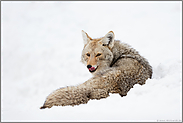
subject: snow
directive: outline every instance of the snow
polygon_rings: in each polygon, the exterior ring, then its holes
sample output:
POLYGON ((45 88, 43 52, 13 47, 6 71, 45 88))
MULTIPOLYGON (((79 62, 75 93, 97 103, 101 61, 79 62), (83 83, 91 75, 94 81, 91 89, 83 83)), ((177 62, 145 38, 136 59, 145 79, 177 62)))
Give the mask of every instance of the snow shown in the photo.
POLYGON ((26 1, 3 1, 1 4, 1 23, 2 21, 1 46, 1 117, 3 122, 8 121, 20 121, 24 122, 43 121, 48 121, 52 122, 59 121, 108 121, 112 122, 117 121, 136 121, 140 122, 149 121, 153 122, 160 121, 170 122, 171 121, 182 121, 182 27, 182 1, 160 1, 162 2, 144 1, 117 1, 103 1, 98 2, 90 1, 70 1, 44 2, 34 1, 30 2, 26 1), (105 36, 109 31, 114 30, 115 38, 129 44, 140 52, 141 55, 148 59, 153 68, 153 78, 147 80, 145 85, 135 85, 129 92, 127 96, 121 98, 118 94, 110 94, 109 98, 98 100, 90 100, 88 103, 73 107, 69 106, 55 106, 50 109, 40 110, 39 107, 42 106, 47 96, 53 91, 61 87, 76 85, 84 82, 92 77, 85 66, 80 61, 80 57, 83 46, 81 29, 85 31, 93 38, 105 36))

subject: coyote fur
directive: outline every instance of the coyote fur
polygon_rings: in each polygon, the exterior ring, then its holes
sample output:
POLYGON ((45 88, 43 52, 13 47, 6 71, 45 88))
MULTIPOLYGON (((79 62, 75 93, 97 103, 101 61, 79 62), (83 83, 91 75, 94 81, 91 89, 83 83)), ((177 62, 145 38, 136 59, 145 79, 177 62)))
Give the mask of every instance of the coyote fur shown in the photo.
POLYGON ((146 80, 152 76, 152 68, 146 59, 143 57, 134 49, 127 44, 123 43, 118 40, 114 40, 114 35, 113 31, 109 31, 104 37, 93 39, 85 32, 82 29, 82 34, 84 42, 84 47, 82 51, 81 62, 85 64, 88 69, 94 76, 82 84, 75 86, 69 86, 58 89, 51 93, 47 98, 44 104, 40 109, 49 108, 53 106, 65 106, 69 105, 73 106, 81 104, 85 104, 91 99, 97 99, 97 100, 108 97, 110 93, 119 93, 120 97, 126 96, 128 92, 136 83, 141 85, 145 84, 146 80))

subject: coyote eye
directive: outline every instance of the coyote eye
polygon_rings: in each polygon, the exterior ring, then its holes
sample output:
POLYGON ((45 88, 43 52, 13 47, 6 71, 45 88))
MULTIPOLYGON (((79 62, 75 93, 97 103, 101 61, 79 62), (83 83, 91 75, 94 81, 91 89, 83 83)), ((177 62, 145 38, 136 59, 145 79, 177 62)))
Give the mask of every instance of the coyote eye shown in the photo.
POLYGON ((96 56, 96 57, 101 55, 101 53, 98 53, 96 56))
POLYGON ((90 57, 90 54, 89 53, 85 54, 89 57, 90 57))

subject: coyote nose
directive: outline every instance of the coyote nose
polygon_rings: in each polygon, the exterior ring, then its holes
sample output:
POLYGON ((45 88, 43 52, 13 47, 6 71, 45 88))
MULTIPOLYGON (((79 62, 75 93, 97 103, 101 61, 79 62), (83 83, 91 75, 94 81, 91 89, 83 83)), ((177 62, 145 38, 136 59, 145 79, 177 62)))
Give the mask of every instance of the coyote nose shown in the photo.
POLYGON ((91 65, 87 65, 87 67, 88 69, 92 67, 91 65))

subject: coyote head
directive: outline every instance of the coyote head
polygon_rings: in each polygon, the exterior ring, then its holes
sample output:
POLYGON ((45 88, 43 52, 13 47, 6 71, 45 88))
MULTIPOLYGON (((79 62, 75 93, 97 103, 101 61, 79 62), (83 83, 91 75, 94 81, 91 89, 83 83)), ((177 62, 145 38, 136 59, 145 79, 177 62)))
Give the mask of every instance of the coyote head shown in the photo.
POLYGON ((84 43, 84 47, 82 52, 81 61, 81 62, 85 64, 89 71, 93 74, 94 74, 100 71, 106 69, 104 68, 109 67, 113 59, 113 54, 111 50, 113 48, 114 44, 114 35, 113 31, 109 31, 105 36, 101 38, 93 39, 85 32, 82 29, 82 34, 84 43))

